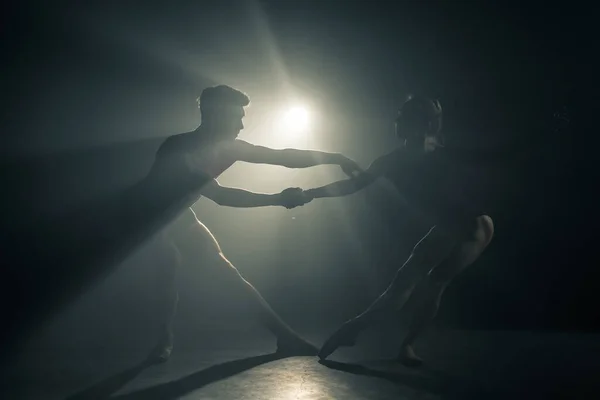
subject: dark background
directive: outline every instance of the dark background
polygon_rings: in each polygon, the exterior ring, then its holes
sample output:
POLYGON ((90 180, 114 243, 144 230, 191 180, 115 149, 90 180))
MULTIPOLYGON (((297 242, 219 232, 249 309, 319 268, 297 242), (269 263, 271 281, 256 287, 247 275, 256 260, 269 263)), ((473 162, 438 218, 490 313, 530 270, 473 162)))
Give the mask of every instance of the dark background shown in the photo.
MULTIPOLYGON (((194 129, 200 121, 195 99, 204 87, 222 82, 248 92, 257 111, 292 86, 318 106, 321 118, 318 142, 309 147, 341 152, 366 165, 395 144, 392 123, 398 105, 413 91, 440 98, 445 110, 445 128, 450 152, 500 151, 508 160, 486 172, 486 184, 496 188, 490 212, 496 224, 496 237, 486 253, 448 289, 439 317, 441 325, 469 329, 528 329, 599 330, 594 212, 595 171, 587 151, 593 147, 593 125, 584 125, 588 98, 581 95, 590 47, 581 29, 587 10, 563 5, 484 6, 476 3, 322 1, 130 2, 123 4, 30 3, 2 7, 2 134, 4 229, 6 235, 41 218, 123 187, 142 177, 152 162, 154 151, 166 136, 194 129), (557 114, 567 113, 570 123, 558 130, 557 114)), ((293 325, 314 327, 326 321, 342 321, 365 307, 383 288, 424 230, 381 184, 348 198, 317 201, 293 212, 278 209, 234 210, 202 200, 194 207, 234 263, 293 325)), ((148 245, 70 308, 70 327, 80 326, 77 336, 119 324, 146 330, 152 318, 153 267, 160 259, 148 245)), ((180 273, 183 323, 204 317, 238 323, 241 317, 224 312, 230 304, 216 294, 209 275, 202 275, 193 253, 180 273)), ((309 187, 344 177, 328 166, 299 172, 276 171, 274 167, 237 165, 220 183, 273 192, 289 186, 309 187)), ((56 268, 37 264, 19 273, 35 275, 36 268, 56 268)), ((260 117, 254 117, 252 128, 260 130, 260 117)))

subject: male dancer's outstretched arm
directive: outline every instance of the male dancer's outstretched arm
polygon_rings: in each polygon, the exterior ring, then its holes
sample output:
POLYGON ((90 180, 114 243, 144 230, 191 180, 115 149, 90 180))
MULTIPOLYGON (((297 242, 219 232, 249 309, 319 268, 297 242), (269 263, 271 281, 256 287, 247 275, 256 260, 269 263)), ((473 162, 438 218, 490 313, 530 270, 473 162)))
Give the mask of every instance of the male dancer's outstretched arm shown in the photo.
POLYGON ((338 165, 349 172, 361 171, 360 167, 352 160, 339 153, 329 153, 320 151, 295 149, 288 148, 284 149, 274 149, 262 146, 254 145, 240 140, 236 140, 236 148, 238 156, 238 160, 252 163, 278 165, 290 168, 306 168, 314 166, 327 164, 338 165))
POLYGON ((201 194, 222 206, 241 208, 245 208, 271 206, 283 206, 287 208, 291 208, 302 205, 311 200, 306 197, 300 188, 289 188, 280 193, 274 194, 257 193, 241 189, 221 186, 218 181, 213 179, 202 187, 201 194))
MULTIPOLYGON (((229 153, 226 158, 237 161, 261 164, 279 165, 290 168, 306 168, 324 164, 339 165, 345 173, 350 176, 363 171, 357 163, 341 154, 310 150, 290 149, 274 149, 255 145, 237 139, 230 142, 224 142, 216 146, 222 153, 229 153)), ((219 205, 240 208, 260 207, 281 205, 287 208, 291 208, 302 205, 312 200, 299 188, 289 188, 280 193, 274 194, 255 193, 242 189, 221 186, 216 179, 211 179, 201 187, 200 194, 212 200, 219 205)), ((204 170, 204 159, 195 160, 192 169, 199 172, 201 180, 207 179, 204 170)))
MULTIPOLYGON (((351 175, 361 170, 357 163, 341 154, 310 150, 288 149, 275 149, 254 145, 238 139, 230 141, 225 141, 215 144, 215 149, 222 159, 229 160, 228 164, 232 164, 236 161, 284 166, 290 168, 306 168, 324 164, 339 165, 346 174, 351 175)), ((274 194, 255 193, 242 189, 221 186, 207 171, 213 170, 211 158, 206 153, 200 152, 185 160, 191 174, 197 176, 198 182, 202 182, 198 194, 209 198, 219 205, 242 208, 272 206, 280 205, 287 208, 291 208, 302 205, 311 200, 303 192, 300 188, 289 188, 280 193, 274 194)), ((163 159, 159 158, 145 181, 150 184, 142 186, 156 186, 148 182, 157 180, 172 181, 178 177, 168 174, 170 169, 163 159)), ((163 157, 168 161, 171 157, 163 157)))

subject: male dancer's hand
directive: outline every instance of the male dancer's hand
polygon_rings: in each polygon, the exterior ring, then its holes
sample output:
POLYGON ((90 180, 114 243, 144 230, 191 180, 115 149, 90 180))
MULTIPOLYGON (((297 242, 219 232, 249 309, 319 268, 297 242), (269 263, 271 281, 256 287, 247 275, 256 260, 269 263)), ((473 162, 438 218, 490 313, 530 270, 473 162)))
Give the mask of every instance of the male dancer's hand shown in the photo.
POLYGON ((313 199, 306 195, 304 191, 300 188, 288 188, 280 193, 280 204, 288 209, 291 209, 296 207, 301 206, 311 201, 313 199))

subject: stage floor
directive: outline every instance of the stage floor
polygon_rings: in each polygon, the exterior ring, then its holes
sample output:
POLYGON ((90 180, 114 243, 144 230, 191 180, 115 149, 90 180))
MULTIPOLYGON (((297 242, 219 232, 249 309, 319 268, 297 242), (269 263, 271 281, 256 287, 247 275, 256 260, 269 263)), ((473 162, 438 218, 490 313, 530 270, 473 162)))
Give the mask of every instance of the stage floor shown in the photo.
MULTIPOLYGON (((580 334, 472 331, 439 331, 429 334, 416 348, 427 364, 419 368, 410 369, 391 361, 396 350, 393 338, 377 332, 367 333, 355 348, 338 350, 327 362, 320 363, 316 357, 296 357, 279 359, 273 354, 274 340, 258 331, 246 332, 209 328, 179 339, 172 357, 168 363, 148 366, 142 363, 147 350, 146 345, 120 347, 96 344, 47 347, 31 346, 16 366, 3 376, 3 399, 193 399, 232 400, 236 399, 295 400, 342 399, 454 399, 529 398, 552 395, 594 398, 600 397, 600 336, 580 334)), ((306 336, 317 344, 321 344, 330 330, 306 336)))

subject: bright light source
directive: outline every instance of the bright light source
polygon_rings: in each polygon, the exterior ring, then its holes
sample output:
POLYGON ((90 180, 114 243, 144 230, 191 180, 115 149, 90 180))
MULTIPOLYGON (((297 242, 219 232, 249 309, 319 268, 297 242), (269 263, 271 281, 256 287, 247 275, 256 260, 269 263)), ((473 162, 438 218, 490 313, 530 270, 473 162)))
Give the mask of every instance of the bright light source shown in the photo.
POLYGON ((307 107, 300 106, 303 103, 292 103, 292 106, 275 109, 269 120, 270 129, 266 130, 263 137, 266 144, 271 147, 278 148, 308 148, 314 125, 313 117, 307 107))
POLYGON ((283 121, 284 127, 287 131, 291 133, 295 133, 305 131, 308 127, 309 117, 308 112, 305 108, 301 107, 293 107, 286 111, 283 117, 283 121))

